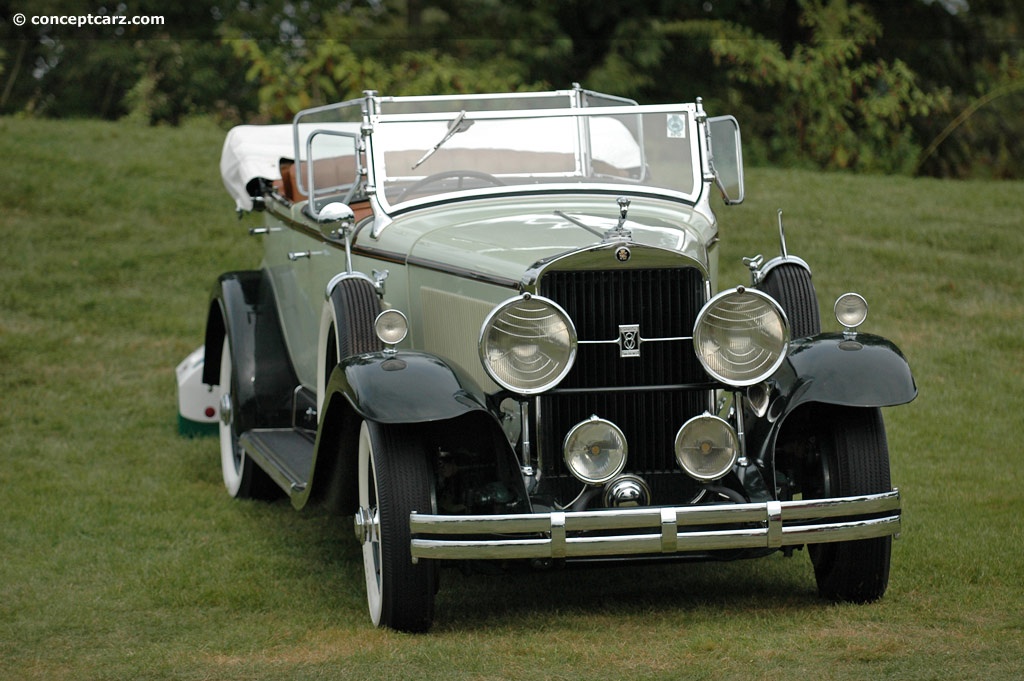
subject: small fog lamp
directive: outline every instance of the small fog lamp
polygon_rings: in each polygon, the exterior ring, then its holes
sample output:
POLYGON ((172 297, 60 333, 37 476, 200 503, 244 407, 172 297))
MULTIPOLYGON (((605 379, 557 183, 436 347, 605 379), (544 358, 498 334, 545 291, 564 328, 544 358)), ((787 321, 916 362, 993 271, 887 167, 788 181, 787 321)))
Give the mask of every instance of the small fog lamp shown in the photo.
POLYGON ((868 311, 868 307, 864 298, 859 294, 850 292, 842 295, 837 299, 834 308, 835 315, 837 320, 845 329, 847 333, 855 333, 857 328, 865 321, 868 311))
POLYGON ((394 346, 404 340, 408 332, 408 321, 404 314, 398 310, 390 309, 382 312, 378 315, 374 323, 375 332, 379 340, 384 343, 388 350, 394 352, 394 346))
POLYGON ((732 468, 738 456, 739 450, 738 438, 734 430, 724 419, 706 413, 688 420, 678 431, 675 441, 675 450, 677 462, 688 475, 700 481, 713 481, 725 476, 732 468))
POLYGON ((563 453, 565 462, 569 470, 576 478, 585 483, 595 485, 603 484, 616 477, 624 468, 628 451, 626 439, 621 430, 614 424, 595 415, 573 427, 567 435, 563 444, 563 453))

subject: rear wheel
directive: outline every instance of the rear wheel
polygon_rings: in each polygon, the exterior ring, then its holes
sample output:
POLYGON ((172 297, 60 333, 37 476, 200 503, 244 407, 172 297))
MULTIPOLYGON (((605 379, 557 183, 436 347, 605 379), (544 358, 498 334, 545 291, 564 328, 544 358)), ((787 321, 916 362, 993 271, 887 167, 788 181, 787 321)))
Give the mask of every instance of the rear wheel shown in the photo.
MULTIPOLYGON (((878 408, 831 407, 822 410, 817 419, 817 433, 811 441, 813 457, 810 474, 812 487, 804 490, 804 498, 827 498, 887 492, 891 490, 888 449, 882 416, 878 408)), ((881 598, 887 589, 891 554, 891 536, 863 540, 811 545, 809 549, 819 592, 824 597, 834 601, 869 602, 881 598)))
POLYGON ((421 632, 428 630, 432 624, 436 586, 436 567, 430 560, 420 560, 414 564, 411 557, 409 519, 411 512, 432 513, 432 476, 424 448, 415 438, 412 430, 398 426, 363 421, 359 438, 359 506, 355 520, 356 537, 361 541, 368 606, 373 624, 402 631, 421 632))
POLYGON ((268 498, 273 496, 274 484, 262 469, 255 465, 239 445, 239 437, 241 433, 240 416, 237 401, 237 385, 229 338, 225 336, 222 346, 219 383, 221 389, 219 431, 222 475, 224 485, 230 496, 237 498, 268 498))

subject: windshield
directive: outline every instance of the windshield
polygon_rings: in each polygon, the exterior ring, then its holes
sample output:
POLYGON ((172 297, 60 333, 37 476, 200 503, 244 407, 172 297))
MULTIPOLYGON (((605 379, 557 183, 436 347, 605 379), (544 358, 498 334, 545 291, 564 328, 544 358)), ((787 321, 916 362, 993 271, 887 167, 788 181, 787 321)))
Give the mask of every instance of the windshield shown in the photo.
POLYGON ((693 105, 675 105, 668 107, 618 107, 505 112, 466 110, 427 115, 382 115, 377 119, 371 138, 373 172, 378 193, 386 205, 402 208, 435 199, 438 195, 464 192, 496 194, 561 188, 625 190, 666 194, 689 201, 696 199, 701 187, 693 105))

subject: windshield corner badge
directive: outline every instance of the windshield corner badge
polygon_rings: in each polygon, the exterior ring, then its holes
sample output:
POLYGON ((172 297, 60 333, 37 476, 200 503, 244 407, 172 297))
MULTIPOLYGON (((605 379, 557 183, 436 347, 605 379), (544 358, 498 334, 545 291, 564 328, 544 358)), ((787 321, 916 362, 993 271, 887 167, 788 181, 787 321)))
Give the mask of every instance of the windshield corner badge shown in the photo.
POLYGON ((620 358, 633 357, 640 357, 640 337, 639 324, 619 325, 619 336, 617 341, 620 351, 620 358))
POLYGON ((684 118, 678 114, 669 114, 667 117, 667 137, 682 139, 686 137, 686 124, 684 118))

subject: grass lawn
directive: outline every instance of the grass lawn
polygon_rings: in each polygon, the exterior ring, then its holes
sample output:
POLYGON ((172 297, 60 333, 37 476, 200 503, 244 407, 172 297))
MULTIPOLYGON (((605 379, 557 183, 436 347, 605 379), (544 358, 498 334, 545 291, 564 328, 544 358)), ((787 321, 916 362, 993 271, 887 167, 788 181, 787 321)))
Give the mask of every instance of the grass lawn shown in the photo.
POLYGON ((807 554, 740 563, 636 567, 486 576, 445 571, 433 633, 413 637, 372 628, 365 613, 360 557, 349 519, 293 511, 287 503, 233 502, 221 488, 217 441, 177 436, 173 368, 201 341, 208 290, 219 273, 258 265, 260 242, 245 235, 255 218, 236 219, 217 172, 222 132, 198 122, 179 129, 149 129, 99 122, 0 119, 0 482, 0 679, 583 679, 1019 679, 1024 668, 1024 485, 1020 452, 1024 406, 1024 183, 959 183, 748 168, 748 202, 721 210, 723 285, 747 282, 741 256, 777 253, 776 209, 784 209, 789 250, 812 264, 826 329, 837 329, 830 308, 837 294, 857 289, 872 306, 865 330, 890 337, 905 350, 921 393, 911 405, 886 410, 894 480, 904 494, 903 535, 894 546, 891 586, 884 600, 869 606, 831 605, 818 600, 807 554))

